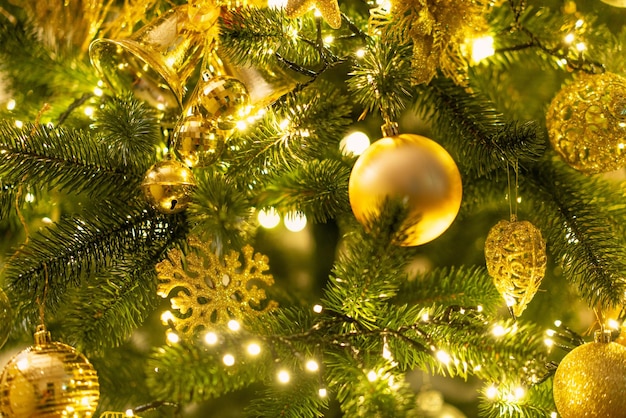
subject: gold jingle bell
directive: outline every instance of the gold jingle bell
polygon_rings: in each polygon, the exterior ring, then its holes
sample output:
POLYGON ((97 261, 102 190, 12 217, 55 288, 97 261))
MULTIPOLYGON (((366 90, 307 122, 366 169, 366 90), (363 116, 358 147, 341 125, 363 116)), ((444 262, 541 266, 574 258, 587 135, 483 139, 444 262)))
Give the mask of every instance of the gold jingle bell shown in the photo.
POLYGON ((129 38, 116 40, 112 39, 95 39, 90 46, 89 53, 92 64, 106 83, 117 93, 132 91, 136 97, 164 112, 166 118, 174 118, 182 107, 187 81, 196 69, 202 55, 208 30, 216 24, 221 9, 216 6, 200 10, 186 5, 181 5, 170 10, 157 19, 137 31, 129 38))
POLYGON ((146 198, 152 207, 164 214, 172 214, 180 212, 186 209, 190 202, 192 193, 196 185, 195 179, 191 170, 183 163, 170 159, 166 159, 153 165, 146 174, 142 183, 142 188, 146 198))
POLYGON ((8 362, 0 376, 0 416, 16 418, 44 418, 69 416, 79 418, 93 417, 99 401, 99 385, 97 373, 86 357, 70 346, 59 342, 53 342, 48 331, 41 324, 35 334, 35 344, 19 353, 8 362))

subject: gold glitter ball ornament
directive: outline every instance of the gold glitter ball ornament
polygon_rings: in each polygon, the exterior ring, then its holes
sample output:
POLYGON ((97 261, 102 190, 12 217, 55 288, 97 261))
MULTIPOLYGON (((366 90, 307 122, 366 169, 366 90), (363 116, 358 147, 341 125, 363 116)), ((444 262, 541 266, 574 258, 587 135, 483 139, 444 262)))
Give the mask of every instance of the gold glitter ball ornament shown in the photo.
POLYGON ((334 29, 340 28, 341 24, 341 12, 337 0, 288 0, 285 9, 286 15, 291 18, 295 18, 301 16, 314 7, 319 11, 325 21, 334 29))
POLYGON ((626 417, 626 352, 626 347, 614 342, 590 342, 577 347, 565 356, 556 370, 553 383, 553 394, 558 413, 563 418, 581 418, 585 417, 608 418, 615 418, 626 417))
POLYGON ((170 159, 166 159, 153 165, 146 174, 142 183, 142 187, 145 196, 150 205, 159 211, 165 214, 171 214, 180 212, 186 209, 191 200, 191 195, 196 185, 195 179, 190 169, 183 163, 170 159))
POLYGON ((539 230, 531 223, 527 221, 510 221, 502 220, 492 227, 487 236, 484 248, 487 269, 498 291, 503 297, 515 317, 519 317, 525 309, 536 293, 545 274, 547 260, 546 251, 546 245, 539 230))
POLYGON ((92 417, 97 407, 99 396, 99 385, 97 373, 86 357, 79 353, 72 347, 59 342, 52 342, 50 335, 42 325, 35 334, 35 344, 13 357, 4 368, 0 377, 0 415, 6 418, 53 418, 72 417, 81 418, 92 417))
POLYGON ((4 345, 10 335, 12 322, 12 312, 9 299, 5 293, 1 288, 0 291, 0 348, 4 345))
POLYGON ((439 236, 451 225, 459 211, 462 197, 462 185, 460 173, 454 161, 447 151, 437 143, 423 136, 412 134, 398 134, 380 139, 368 147, 360 156, 353 167, 349 181, 349 198, 353 213, 358 221, 366 227, 369 222, 379 214, 386 199, 401 199, 407 203, 409 210, 405 221, 401 228, 407 237, 397 244, 404 246, 417 246, 433 240, 439 236))
POLYGON ((175 127, 173 135, 174 152, 179 159, 187 166, 193 168, 206 167, 218 161, 226 145, 226 140, 231 136, 231 131, 225 131, 219 129, 215 120, 208 119, 204 117, 198 105, 191 107, 175 127))
POLYGON ((231 130, 235 128, 238 121, 242 119, 247 115, 250 105, 250 100, 247 88, 242 82, 233 77, 227 76, 218 76, 206 79, 200 82, 197 98, 203 113, 206 118, 213 120, 217 123, 217 127, 222 130, 231 130))
POLYGON ((551 102, 546 118, 549 137, 553 148, 572 168, 587 174, 606 173, 626 166, 626 78, 608 72, 601 74, 581 74, 577 80, 561 89, 551 102))
POLYGON ((173 309, 178 311, 179 315, 173 316, 172 320, 177 331, 191 337, 199 331, 216 326, 225 325, 232 319, 243 319, 275 308, 277 304, 273 301, 265 301, 266 297, 265 290, 258 286, 271 286, 274 282, 272 275, 267 273, 269 269, 266 256, 255 252, 249 244, 242 248, 243 261, 240 261, 240 254, 232 250, 220 258, 210 247, 210 243, 202 241, 198 238, 191 235, 188 239, 189 252, 185 255, 178 249, 169 250, 167 259, 157 264, 158 283, 157 288, 159 296, 169 297, 173 309))

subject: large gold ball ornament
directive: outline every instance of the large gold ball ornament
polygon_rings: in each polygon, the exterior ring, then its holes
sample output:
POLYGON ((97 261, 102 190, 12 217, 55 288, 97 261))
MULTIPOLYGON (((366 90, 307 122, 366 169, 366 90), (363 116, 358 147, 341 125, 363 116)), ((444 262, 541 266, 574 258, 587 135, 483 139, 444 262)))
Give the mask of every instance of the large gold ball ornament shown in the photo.
POLYGON ((187 114, 179 121, 174 130, 173 137, 174 150, 177 157, 189 167, 199 168, 200 167, 206 167, 218 161, 225 147, 226 141, 231 136, 231 131, 225 131, 218 128, 215 120, 207 119, 199 110, 199 106, 193 106, 187 114))
POLYGON ((606 173, 626 166, 626 78, 609 72, 601 74, 583 74, 575 81, 561 89, 552 101, 547 114, 547 128, 552 146, 563 159, 573 168, 587 174, 606 173))
POLYGON ((11 330, 12 320, 12 312, 9 299, 5 293, 1 288, 0 290, 0 348, 4 345, 10 334, 11 330))
POLYGON ((626 347, 614 342, 590 342, 577 347, 565 356, 556 370, 553 383, 553 394, 556 407, 558 412, 562 418, 580 418, 584 417, 607 418, 615 418, 626 417, 626 347))
POLYGON ((208 119, 214 120, 217 124, 217 127, 222 130, 231 130, 235 128, 238 121, 242 119, 247 115, 250 105, 250 100, 247 88, 242 82, 233 77, 227 76, 216 76, 199 82, 197 100, 202 108, 204 116, 208 119))
POLYGON ((409 210, 405 222, 401 228, 407 235, 398 244, 404 246, 417 246, 433 240, 442 234, 451 225, 459 211, 462 197, 462 185, 460 173, 454 161, 447 151, 437 143, 423 136, 412 134, 400 134, 385 137, 371 144, 360 156, 353 167, 349 181, 349 200, 356 219, 366 227, 371 220, 378 216, 386 199, 401 199, 408 204, 409 210))
POLYGON ((4 368, 0 377, 0 416, 7 418, 33 418, 92 417, 96 409, 99 398, 99 385, 97 373, 86 357, 79 353, 72 347, 59 342, 52 342, 49 333, 41 326, 35 334, 35 344, 13 357, 4 368))
POLYGON ((626 8, 626 0, 601 0, 602 2, 610 5, 615 7, 622 8, 626 8))
POLYGON ((146 174, 142 183, 142 187, 145 196, 150 205, 164 214, 171 214, 180 212, 186 209, 191 200, 191 196, 196 184, 192 171, 183 163, 170 159, 166 159, 155 164, 150 168, 146 174))
POLYGON ((527 221, 516 221, 510 222, 503 219, 491 228, 487 236, 484 248, 487 269, 498 291, 503 297, 515 317, 519 317, 525 309, 536 293, 545 274, 547 260, 546 251, 546 245, 540 231, 531 223, 527 221))

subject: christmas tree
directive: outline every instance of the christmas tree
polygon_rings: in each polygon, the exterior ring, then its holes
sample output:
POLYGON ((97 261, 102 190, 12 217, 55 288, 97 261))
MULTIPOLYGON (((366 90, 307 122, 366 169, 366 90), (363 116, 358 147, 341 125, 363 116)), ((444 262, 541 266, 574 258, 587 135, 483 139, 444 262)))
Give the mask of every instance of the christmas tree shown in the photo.
POLYGON ((552 1, 421 0, 415 1, 289 0, 285 3, 211 1, 1 0, 0 5, 0 225, 2 231, 0 287, 0 416, 13 417, 494 417, 625 416, 626 342, 620 334, 626 288, 626 214, 624 181, 626 122, 626 3, 622 0, 552 1))

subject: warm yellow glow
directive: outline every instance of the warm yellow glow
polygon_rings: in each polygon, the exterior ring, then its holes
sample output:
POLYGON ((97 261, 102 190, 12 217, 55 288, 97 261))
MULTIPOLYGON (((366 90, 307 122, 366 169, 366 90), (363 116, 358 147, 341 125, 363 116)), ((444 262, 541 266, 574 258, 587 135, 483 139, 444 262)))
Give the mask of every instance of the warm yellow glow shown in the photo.
POLYGON ((24 359, 20 359, 17 363, 17 366, 18 370, 23 371, 27 370, 29 367, 29 362, 27 358, 22 358, 24 359))
POLYGON ((167 341, 174 344, 179 342, 180 341, 180 337, 176 333, 172 331, 168 331, 166 335, 167 341))
POLYGON ((257 215, 257 219, 259 223, 263 228, 267 229, 271 229, 276 227, 280 222, 281 218, 277 211, 273 208, 267 208, 259 211, 257 215))
POLYGON ((556 320, 555 322, 554 320, 554 324, 556 327, 560 327, 562 325, 562 321, 558 320, 556 320))
POLYGON ((544 343, 548 348, 552 348, 554 345, 554 340, 553 340, 550 338, 546 338, 544 339, 544 343))
POLYGON ((235 359, 233 355, 229 354, 225 354, 222 359, 224 365, 229 366, 233 366, 235 363, 235 359))
POLYGON ((247 350, 248 354, 255 356, 261 353, 261 346, 258 344, 254 342, 253 342, 249 344, 248 343, 247 350))
POLYGON ((363 58, 365 56, 366 52, 366 50, 362 48, 360 48, 355 52, 355 56, 358 58, 363 58))
POLYGON ((21 129, 23 126, 23 122, 19 120, 15 120, 15 126, 19 129, 21 129))
POLYGON ((46 224, 52 224, 53 222, 51 218, 47 217, 43 217, 42 220, 43 223, 46 224))
POLYGON ((448 364, 449 364, 452 359, 449 354, 442 350, 440 350, 436 352, 436 358, 441 362, 447 365, 448 364))
POLYGON ((331 44, 334 40, 334 36, 330 35, 326 35, 328 36, 324 37, 323 42, 326 44, 331 44))
POLYGON ((315 372, 319 370, 319 364, 314 360, 312 359, 307 361, 305 366, 308 371, 315 372))
POLYGON ((133 417, 134 415, 134 413, 132 409, 127 409, 125 413, 126 416, 129 417, 133 417))
POLYGON ((287 229, 292 232, 297 232, 302 231, 306 227, 307 223, 307 219, 304 214, 300 214, 296 212, 293 212, 286 215, 284 220, 284 224, 287 229))
POLYGON ((216 333, 211 331, 210 331, 206 333, 204 339, 206 344, 211 345, 215 345, 218 341, 218 337, 216 333))
POLYGON ((160 317, 163 324, 166 325, 175 318, 171 311, 168 310, 163 312, 160 317))
POLYGON ((498 389, 494 386, 492 385, 486 389, 485 393, 488 399, 495 399, 498 395, 498 389))
POLYGON ((584 23, 584 22, 582 19, 578 19, 575 24, 575 26, 577 29, 582 27, 584 23))
POLYGON ((269 8, 274 8, 281 9, 286 7, 287 1, 288 0, 268 0, 267 4, 269 8))
POLYGON ((518 401, 522 399, 526 394, 526 390, 522 387, 516 387, 513 393, 516 400, 518 401))
POLYGON ((472 40, 472 56, 471 58, 472 62, 477 63, 495 54, 494 42, 494 38, 488 35, 482 37, 476 38, 472 40))
POLYGON ((25 201, 29 203, 31 203, 35 201, 35 195, 29 192, 25 196, 25 201))
POLYGON ((369 147, 370 143, 370 139, 366 133, 359 131, 354 131, 343 138, 340 142, 340 149, 343 155, 347 155, 351 154, 356 156, 360 155, 369 147))
POLYGON ((575 35, 572 33, 570 33, 565 36, 564 41, 565 43, 569 44, 573 43, 575 39, 575 35))
POLYGON ((586 44, 584 42, 580 42, 576 44, 576 49, 580 52, 586 50, 586 44))
POLYGON ((319 314, 320 313, 321 313, 323 309, 322 305, 317 304, 313 306, 313 310, 314 312, 319 314))
POLYGON ((482 370, 482 365, 478 364, 479 365, 474 366, 473 370, 474 372, 478 372, 482 370))
POLYGON ((314 16, 318 18, 322 17, 322 13, 318 10, 320 9, 315 8, 314 11, 314 16))
POLYGON ((507 333, 507 329, 501 325, 498 324, 493 327, 491 333, 496 337, 500 337, 506 334, 507 333))
POLYGON ((320 388, 318 391, 318 395, 323 398, 327 396, 327 389, 323 388, 320 388))
POLYGON ((427 311, 422 314, 421 319, 424 322, 428 322, 430 318, 429 316, 429 312, 427 311))
POLYGON ((373 370, 368 372, 367 377, 370 382, 374 382, 378 377, 377 373, 373 370))
POLYGON ((551 412, 550 414, 550 418, 558 418, 558 413, 556 412, 551 412))
POLYGON ((279 382, 285 384, 289 382, 290 380, 290 374, 287 370, 283 369, 281 369, 277 374, 277 378, 279 382))
POLYGON ((480 305, 479 304, 476 308, 477 312, 481 312, 483 311, 483 307, 480 305))
POLYGON ((279 124, 279 128, 282 130, 286 130, 289 127, 290 121, 288 118, 284 118, 279 124))
POLYGON ((241 326, 239 322, 237 320, 233 319, 229 320, 229 321, 227 325, 230 330, 235 332, 240 330, 241 326))
POLYGON ((242 120, 238 120, 236 123, 236 129, 239 131, 243 131, 248 127, 248 123, 246 121, 242 120))
POLYGON ((95 87, 93 90, 94 95, 98 97, 100 97, 102 96, 104 92, 103 91, 100 87, 95 87))
POLYGON ((10 99, 7 104, 6 107, 8 111, 14 110, 16 106, 16 101, 14 99, 10 99))
POLYGON ((620 328, 620 324, 617 320, 613 319, 609 319, 607 322, 607 326, 612 329, 617 330, 621 329, 620 328))

